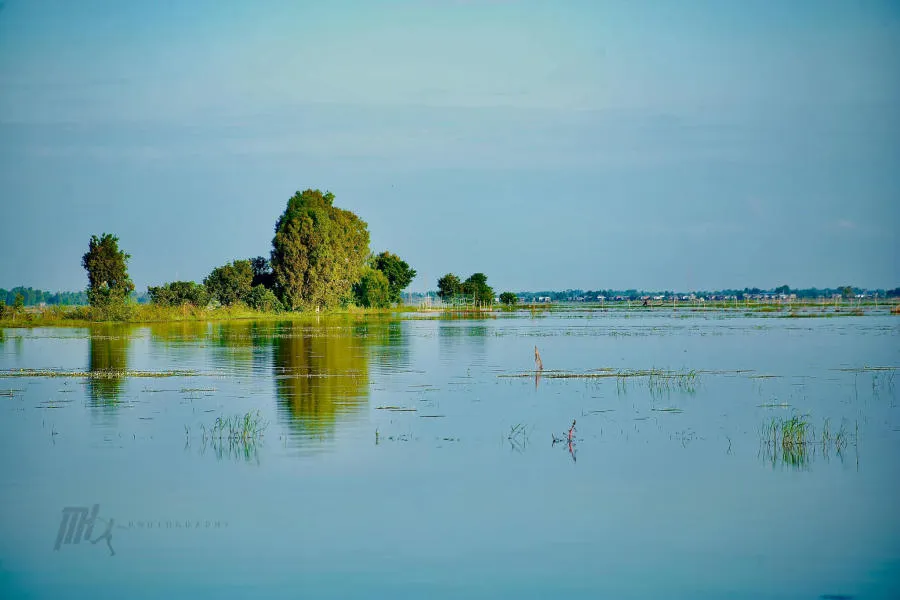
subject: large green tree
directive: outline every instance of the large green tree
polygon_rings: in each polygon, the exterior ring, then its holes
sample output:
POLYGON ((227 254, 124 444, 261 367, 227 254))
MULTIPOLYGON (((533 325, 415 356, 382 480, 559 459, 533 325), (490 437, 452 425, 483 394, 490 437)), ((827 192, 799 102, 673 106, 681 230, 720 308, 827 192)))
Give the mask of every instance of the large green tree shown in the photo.
POLYGON ((461 292, 466 295, 473 297, 475 305, 488 305, 492 303, 494 298, 494 292, 492 288, 487 285, 487 276, 483 273, 478 272, 473 274, 462 283, 461 292))
POLYGON ((438 295, 444 300, 448 300, 460 293, 462 283, 459 277, 452 273, 448 273, 438 279, 438 295))
POLYGON ((215 268, 204 280, 204 284, 212 297, 218 300, 222 305, 230 305, 240 301, 246 302, 249 298, 252 288, 253 272, 250 260, 236 260, 231 263, 215 268))
POLYGON ((390 302, 397 303, 401 302, 401 294, 402 290, 409 286, 416 275, 416 270, 412 269, 408 263, 395 254, 385 251, 375 256, 373 262, 374 268, 383 273, 386 277, 389 283, 390 291, 390 302))
POLYGON ((276 224, 271 257, 271 266, 277 291, 286 309, 336 306, 350 299, 353 285, 359 281, 369 252, 369 234, 366 223, 353 213, 333 206, 334 194, 309 189, 297 193, 289 200, 285 211, 279 218, 276 224))
POLYGON ((499 298, 500 302, 505 305, 510 306, 514 305, 518 303, 518 299, 517 295, 512 292, 507 291, 500 294, 499 298))
POLYGON ((111 234, 104 233, 99 237, 95 235, 91 237, 88 251, 82 256, 82 265, 88 273, 88 299, 91 306, 103 308, 115 305, 124 304, 129 295, 134 289, 134 285, 127 273, 127 263, 131 256, 118 248, 118 237, 111 234))

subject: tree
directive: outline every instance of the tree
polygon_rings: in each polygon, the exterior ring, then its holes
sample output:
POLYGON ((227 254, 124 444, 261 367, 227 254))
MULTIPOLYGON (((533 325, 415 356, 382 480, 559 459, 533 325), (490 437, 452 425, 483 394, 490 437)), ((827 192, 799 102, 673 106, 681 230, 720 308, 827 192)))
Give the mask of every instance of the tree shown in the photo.
POLYGON ((272 272, 270 261, 264 257, 260 256, 255 258, 250 259, 251 266, 253 274, 253 279, 252 283, 253 287, 261 285, 271 290, 274 286, 274 276, 272 272))
POLYGON ((204 284, 212 297, 218 300, 222 305, 230 305, 240 301, 247 301, 252 288, 253 271, 249 260, 236 260, 231 263, 215 268, 204 280, 204 284))
POLYGON ((333 206, 334 194, 309 189, 297 193, 289 200, 286 210, 279 218, 276 224, 271 261, 275 287, 284 305, 289 309, 317 306, 335 306, 350 298, 353 284, 359 281, 369 252, 369 235, 366 223, 353 213, 333 206))
POLYGON ((510 306, 514 305, 518 303, 518 298, 515 293, 509 292, 502 292, 499 297, 500 302, 505 305, 510 306))
POLYGON ((438 279, 438 294, 444 301, 452 298, 460 293, 462 283, 459 277, 452 273, 448 273, 438 279))
POLYGON ((846 286, 841 289, 841 293, 844 298, 853 298, 854 294, 853 288, 850 286, 846 286))
POLYGON ((196 306, 201 307, 205 306, 209 303, 210 295, 206 287, 191 281, 176 281, 155 287, 151 286, 147 289, 152 303, 162 306, 179 306, 187 303, 196 306))
POLYGON ((492 288, 487 285, 487 276, 479 272, 471 275, 467 280, 462 283, 461 292, 468 296, 472 296, 473 300, 476 305, 483 305, 492 303, 494 298, 494 293, 492 288))
POLYGON ((416 275, 416 270, 412 269, 407 262, 401 260, 398 255, 385 251, 376 256, 373 262, 374 268, 381 272, 386 276, 390 286, 390 302, 398 304, 401 300, 401 294, 402 290, 409 286, 416 275))
POLYGON ((380 270, 369 267, 366 267, 360 280, 354 287, 353 291, 357 303, 361 306, 369 308, 385 308, 389 307, 392 301, 392 291, 388 277, 380 270))
POLYGON ((253 287, 250 292, 247 299, 247 304, 253 309, 265 312, 280 312, 283 308, 282 304, 271 290, 260 284, 253 287))
POLYGON ((20 293, 16 293, 14 301, 13 308, 16 311, 21 311, 24 307, 24 296, 20 293))
POLYGON ((103 232, 99 238, 95 235, 91 237, 88 252, 82 256, 82 265, 87 271, 89 283, 88 290, 88 300, 92 307, 106 307, 119 304, 124 304, 129 295, 135 288, 127 273, 127 263, 131 256, 118 248, 118 237, 103 232))

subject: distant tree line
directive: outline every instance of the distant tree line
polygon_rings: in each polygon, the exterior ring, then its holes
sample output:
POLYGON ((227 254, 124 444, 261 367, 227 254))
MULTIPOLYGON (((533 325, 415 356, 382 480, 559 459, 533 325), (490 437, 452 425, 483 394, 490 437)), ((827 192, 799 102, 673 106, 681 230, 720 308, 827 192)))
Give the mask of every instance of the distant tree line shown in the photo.
POLYGON ((762 296, 796 295, 798 299, 830 298, 836 295, 844 297, 854 297, 858 295, 872 296, 877 294, 878 298, 893 298, 900 297, 900 288, 874 290, 847 285, 830 288, 792 288, 786 284, 769 289, 754 288, 711 290, 699 290, 689 291, 657 290, 653 291, 630 289, 623 290, 607 289, 586 290, 570 289, 559 291, 518 292, 517 296, 527 302, 536 301, 540 298, 548 298, 554 302, 560 302, 578 300, 593 301, 600 297, 609 300, 620 298, 633 301, 649 296, 662 296, 669 297, 693 294, 699 297, 734 297, 740 300, 762 296))
POLYGON ((0 287, 0 300, 4 301, 7 306, 12 306, 15 304, 17 295, 21 295, 23 306, 33 306, 41 304, 54 305, 85 305, 89 303, 86 292, 52 292, 20 286, 7 290, 0 287))

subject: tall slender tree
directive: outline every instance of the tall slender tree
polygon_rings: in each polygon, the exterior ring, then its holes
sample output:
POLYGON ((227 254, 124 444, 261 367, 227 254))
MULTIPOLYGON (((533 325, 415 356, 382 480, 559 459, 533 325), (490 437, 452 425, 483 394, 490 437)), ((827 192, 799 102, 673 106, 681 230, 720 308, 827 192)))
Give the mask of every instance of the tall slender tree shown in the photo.
POLYGON ((99 237, 95 235, 91 237, 88 251, 82 256, 82 265, 88 273, 88 299, 91 306, 103 308, 115 305, 124 304, 129 295, 134 289, 134 285, 127 273, 127 264, 131 256, 118 248, 118 237, 111 234, 104 233, 99 237))

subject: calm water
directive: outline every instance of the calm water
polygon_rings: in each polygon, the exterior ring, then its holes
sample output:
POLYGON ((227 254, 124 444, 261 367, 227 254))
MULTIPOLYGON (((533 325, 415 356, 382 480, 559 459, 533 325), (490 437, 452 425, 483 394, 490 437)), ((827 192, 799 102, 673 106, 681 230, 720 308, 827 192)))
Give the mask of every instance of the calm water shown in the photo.
POLYGON ((8 376, 15 370, 192 372, 168 377, 11 376, 0 379, 0 495, 0 595, 4 598, 587 598, 748 598, 900 598, 900 412, 894 370, 900 363, 900 318, 887 316, 787 319, 659 312, 608 313, 572 312, 534 318, 529 315, 474 320, 323 318, 317 323, 221 323, 1 331, 0 366, 8 376), (766 444, 761 429, 770 419, 805 413, 819 436, 826 417, 833 432, 844 427, 844 447, 813 445, 796 454, 766 444), (268 425, 262 440, 230 443, 203 435, 217 418, 258 411, 268 425), (555 377, 557 371, 581 374, 654 368, 699 375, 666 379, 555 377), (79 507, 89 516, 98 507, 91 531, 78 536, 79 507), (533 370, 535 344, 543 357, 544 377, 518 376, 533 370), (575 419, 574 444, 551 442, 566 434, 575 419), (61 526, 69 508, 72 530, 61 526))

